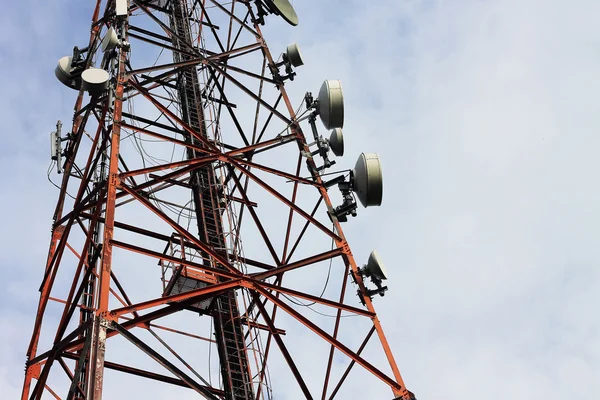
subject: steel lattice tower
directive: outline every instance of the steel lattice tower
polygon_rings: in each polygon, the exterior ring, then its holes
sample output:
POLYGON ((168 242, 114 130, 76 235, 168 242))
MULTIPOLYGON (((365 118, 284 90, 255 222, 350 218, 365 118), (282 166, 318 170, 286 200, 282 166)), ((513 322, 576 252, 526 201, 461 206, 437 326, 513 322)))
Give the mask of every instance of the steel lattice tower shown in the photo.
POLYGON ((214 0, 96 0, 89 42, 64 63, 62 82, 79 91, 71 129, 62 131, 60 122, 53 137, 62 184, 53 219, 51 240, 33 333, 28 350, 22 399, 54 398, 99 400, 109 387, 108 371, 190 389, 207 399, 272 399, 281 364, 297 383, 298 397, 327 399, 343 393, 349 372, 361 369, 376 383, 390 388, 395 399, 415 399, 405 387, 370 298, 378 290, 370 290, 339 225, 356 208, 344 172, 327 181, 328 145, 317 135, 315 103, 310 94, 300 101, 306 111, 295 110, 283 84, 294 76, 291 60, 273 58, 260 27, 281 10, 275 0, 237 0, 225 2, 214 0), (294 339, 301 328, 324 353, 307 363, 294 339), (345 203, 335 208, 328 191, 339 184, 345 203), (309 124, 315 141, 304 135, 301 124, 309 124), (362 354, 368 344, 375 361, 369 362, 362 354), (219 371, 210 371, 211 350, 219 371), (363 335, 359 343, 350 342, 350 335, 363 335), (334 359, 343 361, 344 368, 334 367, 334 359), (134 366, 139 354, 149 356, 134 366), (318 382, 310 376, 318 370, 318 382), (359 298, 348 286, 354 284, 359 298))

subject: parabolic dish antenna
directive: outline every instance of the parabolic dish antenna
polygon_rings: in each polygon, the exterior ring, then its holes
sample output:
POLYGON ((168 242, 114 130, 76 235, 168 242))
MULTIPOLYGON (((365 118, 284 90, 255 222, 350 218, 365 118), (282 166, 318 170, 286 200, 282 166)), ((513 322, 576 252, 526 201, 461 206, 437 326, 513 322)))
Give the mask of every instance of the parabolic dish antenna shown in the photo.
POLYGON ((343 156, 344 152, 344 143, 342 129, 340 128, 336 128, 330 132, 329 145, 333 153, 338 157, 343 156))
POLYGON ((388 275, 386 270, 376 250, 373 250, 370 255, 367 264, 367 269, 371 275, 379 279, 383 280, 387 280, 388 275))
POLYGON ((293 7, 288 0, 264 0, 271 10, 277 15, 281 16, 285 21, 294 26, 297 26, 299 22, 298 17, 293 7))
POLYGON ((357 160, 353 173, 353 189, 364 207, 375 206, 380 206, 382 202, 383 192, 383 183, 381 163, 379 157, 376 153, 362 153, 357 160))
POLYGON ((304 64, 299 47, 296 43, 287 46, 286 53, 288 59, 292 66, 297 67, 304 65, 304 64))
POLYGON ((87 91, 92 95, 99 95, 103 92, 108 88, 110 76, 108 72, 103 69, 95 68, 89 68, 81 74, 83 89, 87 91))
POLYGON ((69 87, 76 90, 79 90, 80 83, 78 78, 74 78, 72 74, 72 56, 65 56, 60 59, 56 68, 55 69, 55 75, 60 82, 69 87))
POLYGON ((116 30, 112 27, 110 28, 109 28, 103 40, 102 41, 101 47, 103 52, 106 52, 107 50, 111 50, 117 47, 120 43, 116 30))
POLYGON ((321 87, 318 95, 319 109, 319 114, 324 126, 328 129, 339 128, 343 128, 344 116, 344 108, 343 95, 341 81, 337 80, 325 80, 321 87))

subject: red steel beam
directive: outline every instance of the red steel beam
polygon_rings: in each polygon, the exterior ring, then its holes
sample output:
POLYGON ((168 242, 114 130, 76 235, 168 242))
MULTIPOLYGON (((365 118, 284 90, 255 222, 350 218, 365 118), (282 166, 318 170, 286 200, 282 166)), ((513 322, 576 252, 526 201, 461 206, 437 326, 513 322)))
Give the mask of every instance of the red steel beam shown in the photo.
POLYGON ((375 313, 362 309, 347 305, 341 302, 336 302, 320 297, 315 296, 288 288, 282 286, 270 284, 265 282, 246 282, 242 285, 249 288, 252 288, 257 285, 269 290, 286 294, 321 304, 336 308, 341 311, 345 311, 369 317, 374 317, 375 313))
POLYGON ((266 290, 257 285, 255 288, 260 294, 267 298, 272 302, 276 304, 290 315, 310 329, 329 343, 333 345, 344 354, 349 357, 377 377, 386 383, 391 387, 400 390, 402 389, 399 383, 398 383, 358 355, 343 344, 334 338, 305 317, 266 290))
POLYGON ((214 260, 235 274, 236 273, 241 273, 225 259, 214 251, 209 245, 203 243, 192 235, 189 232, 152 204, 146 199, 134 190, 123 184, 122 186, 123 190, 131 195, 166 222, 182 236, 193 243, 209 255, 214 258, 214 260))
POLYGON ((269 315, 260 301, 257 294, 253 292, 253 296, 264 320, 269 327, 274 338, 280 350, 298 383, 302 391, 307 399, 312 399, 310 392, 302 376, 294 362, 281 337, 269 315))
POLYGON ((220 283, 189 291, 139 303, 126 307, 120 308, 110 311, 110 315, 113 319, 122 315, 150 308, 169 303, 195 298, 199 301, 215 296, 220 293, 230 289, 235 288, 240 286, 241 280, 236 280, 220 283))
MULTIPOLYGON (((355 360, 351 360, 350 364, 348 366, 333 391, 329 399, 330 400, 334 399, 335 396, 341 387, 341 386, 347 377, 352 368, 355 364, 355 360)), ((372 335, 375 331, 375 327, 373 326, 362 343, 357 351, 357 355, 360 355, 364 349, 372 335)), ((325 397, 325 392, 323 397, 325 397)))
MULTIPOLYGON (((104 323, 105 314, 109 311, 109 301, 111 280, 112 258, 112 241, 114 230, 115 211, 117 188, 119 184, 119 156, 120 140, 124 87, 127 83, 126 68, 128 61, 128 49, 124 47, 120 49, 118 65, 117 80, 115 90, 113 120, 108 173, 103 243, 98 288, 98 301, 97 308, 94 318, 94 325, 91 350, 91 370, 89 380, 91 400, 101 400, 104 377, 104 363, 107 327, 104 323)), ((122 39, 128 41, 127 23, 122 23, 122 39)))
POLYGON ((337 248, 332 250, 318 254, 314 256, 310 257, 291 263, 285 264, 276 268, 269 270, 269 271, 252 274, 249 275, 256 280, 265 280, 273 276, 299 268, 312 264, 335 257, 345 254, 342 249, 337 248))
MULTIPOLYGON (((121 364, 108 361, 105 361, 105 368, 106 368, 154 380, 174 385, 192 389, 185 382, 179 379, 164 375, 155 373, 148 371, 121 364)), ((226 395, 223 391, 213 387, 204 386, 205 389, 220 397, 224 397, 226 395)), ((80 356, 69 352, 63 352, 61 356, 68 359, 77 360, 80 356)))

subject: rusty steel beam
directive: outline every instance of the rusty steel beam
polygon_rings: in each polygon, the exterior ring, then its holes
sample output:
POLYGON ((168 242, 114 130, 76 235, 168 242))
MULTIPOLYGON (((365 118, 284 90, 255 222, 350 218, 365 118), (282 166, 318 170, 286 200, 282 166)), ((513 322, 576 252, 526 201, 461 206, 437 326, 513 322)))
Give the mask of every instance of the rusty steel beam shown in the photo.
MULTIPOLYGON (((338 383, 330 395, 329 400, 333 400, 335 396, 339 390, 356 362, 353 360, 351 360, 348 366, 338 382, 338 383)), ((358 355, 360 355, 366 346, 372 335, 375 331, 375 327, 373 326, 361 344, 356 353, 358 355)), ((327 386, 325 385, 322 399, 325 399, 327 386)))
MULTIPOLYGON (((333 359, 335 349, 334 345, 331 345, 330 350, 323 387, 322 400, 326 400, 325 399, 327 392, 333 359)), ((338 309, 336 315, 335 325, 334 327, 333 338, 337 340, 337 337, 341 320, 341 309, 338 309)), ((348 280, 347 279, 343 281, 340 293, 339 300, 341 303, 345 297, 346 289, 348 280)), ((346 265, 344 274, 346 277, 349 273, 350 266, 346 265)), ((376 316, 375 313, 371 313, 372 318, 376 316)), ((374 331, 374 326, 373 328, 370 332, 374 331)))
POLYGON ((282 301, 274 296, 268 291, 257 285, 255 288, 261 295, 267 298, 284 310, 289 314, 332 345, 341 352, 356 362, 364 368, 383 381, 390 386, 398 390, 402 389, 399 383, 398 383, 358 355, 343 344, 328 334, 322 329, 282 301))
POLYGON ((334 257, 340 256, 344 254, 343 250, 336 247, 335 249, 312 256, 295 262, 282 265, 278 267, 265 272, 250 274, 255 280, 265 280, 273 276, 280 274, 309 265, 314 264, 318 262, 330 259, 334 257))
MULTIPOLYGON (((157 381, 171 384, 177 386, 191 389, 187 383, 180 379, 172 377, 125 365, 109 361, 105 361, 105 368, 141 377, 151 379, 157 381)), ((225 394, 223 391, 213 387, 203 386, 206 390, 219 397, 223 398, 225 394)), ((78 357, 77 355, 69 352, 63 352, 60 357, 76 360, 78 357)))
POLYGON ((268 326, 281 352, 289 366, 302 391, 307 399, 312 399, 310 392, 304 380, 293 359, 283 341, 272 320, 255 293, 252 294, 254 298, 263 318, 268 326))
POLYGON ((168 370, 175 375, 182 381, 186 383, 189 387, 205 397, 206 399, 213 400, 219 400, 212 392, 204 386, 199 384, 177 367, 134 335, 128 330, 122 327, 120 324, 113 322, 112 327, 122 336, 133 344, 168 370))
POLYGON ((197 301, 213 297, 223 292, 240 286, 241 280, 235 280, 233 281, 228 281, 181 293, 162 297, 133 305, 116 309, 109 312, 110 316, 114 318, 133 312, 155 307, 161 305, 186 300, 193 298, 197 301))
POLYGON ((337 302, 326 299, 322 297, 315 296, 278 285, 275 285, 264 282, 249 281, 244 282, 243 286, 250 288, 254 288, 256 285, 269 290, 272 292, 280 292, 295 297, 304 299, 338 309, 340 312, 345 311, 364 316, 370 317, 374 317, 375 313, 362 309, 344 304, 341 300, 337 302))

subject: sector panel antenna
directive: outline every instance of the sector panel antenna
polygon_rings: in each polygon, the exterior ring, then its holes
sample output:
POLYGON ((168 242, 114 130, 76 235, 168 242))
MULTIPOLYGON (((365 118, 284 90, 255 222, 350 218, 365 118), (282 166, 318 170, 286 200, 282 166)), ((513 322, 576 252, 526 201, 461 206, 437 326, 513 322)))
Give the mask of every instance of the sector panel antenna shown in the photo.
POLYGON ((298 26, 299 20, 295 10, 288 0, 266 0, 267 3, 276 15, 278 15, 284 19, 285 21, 294 26, 298 26))
POLYGON ((379 279, 383 280, 387 280, 388 274, 385 268, 377 251, 373 250, 369 256, 367 264, 367 268, 371 275, 379 279))
POLYGON ((319 92, 318 99, 319 114, 324 126, 328 129, 343 128, 344 118, 344 105, 341 81, 337 80, 325 80, 322 85, 319 92))
POLYGON ((382 202, 383 192, 383 183, 381 163, 379 157, 376 153, 362 153, 357 160, 353 173, 353 188, 363 206, 365 207, 374 206, 380 206, 382 202))

